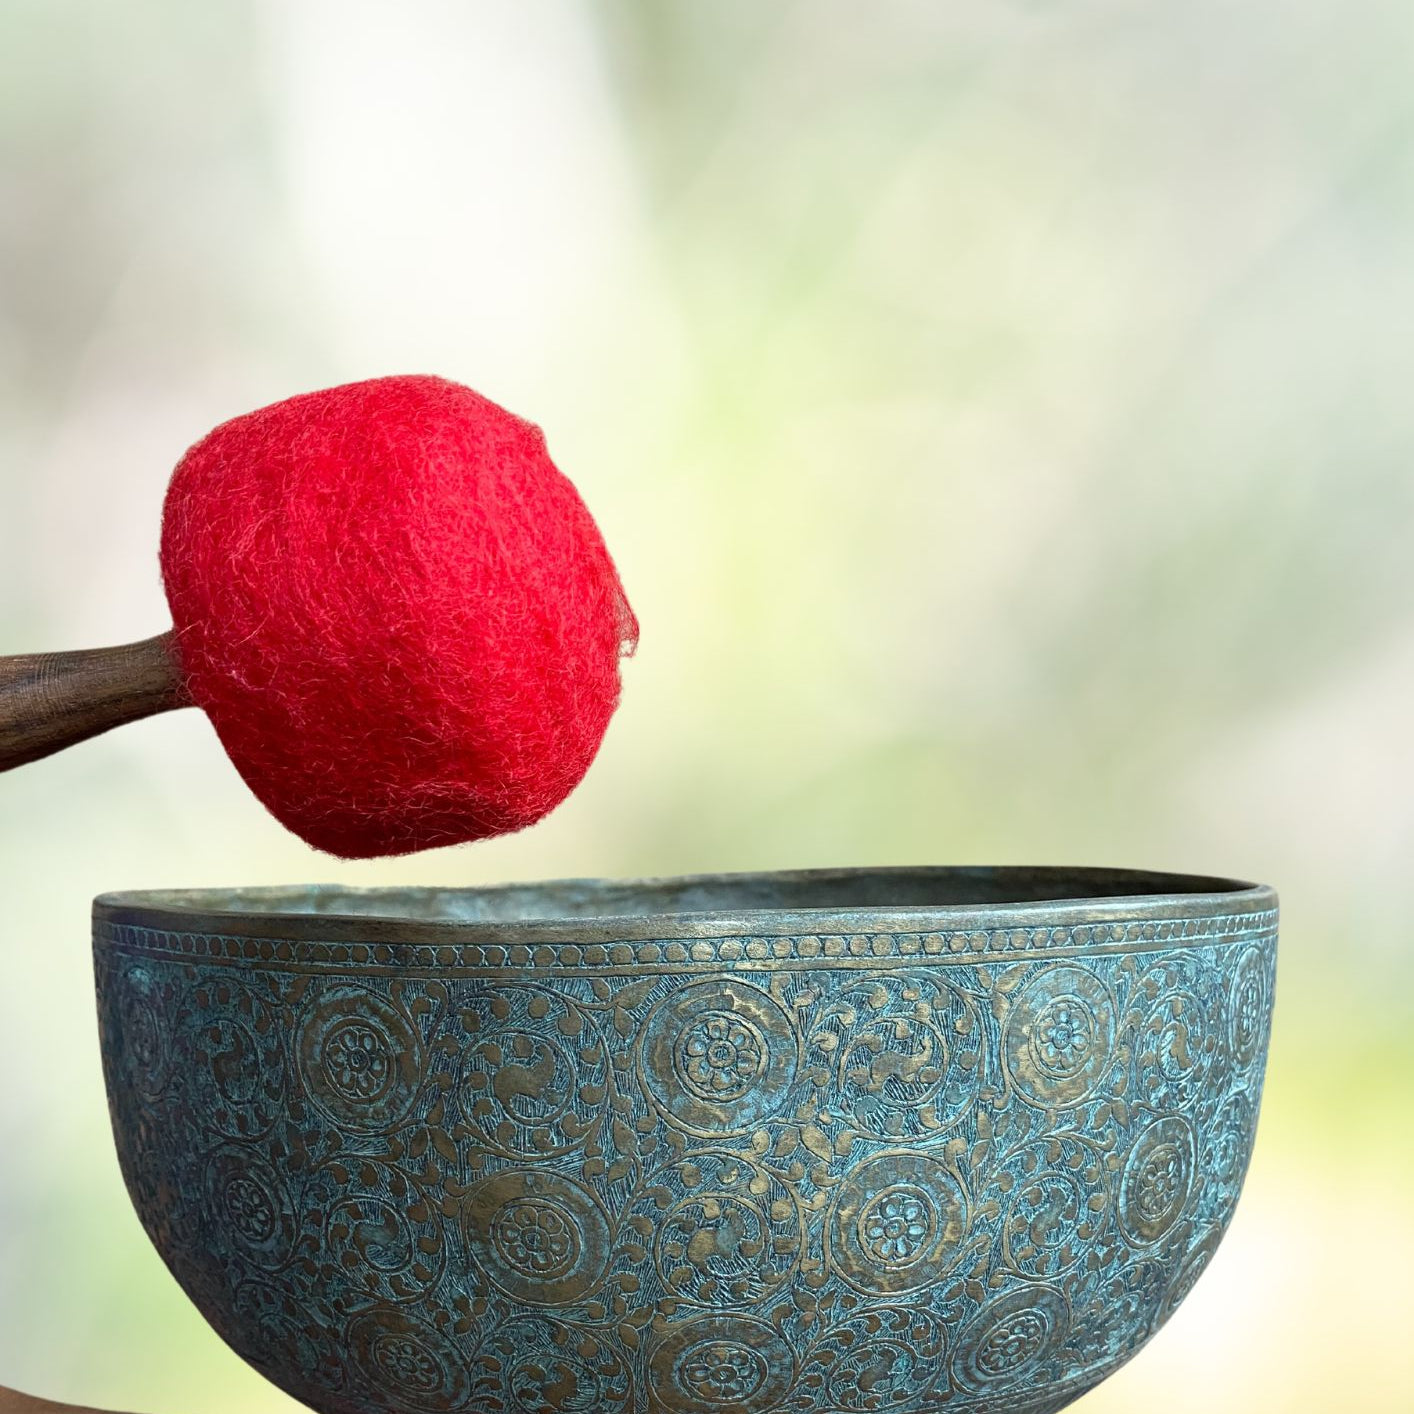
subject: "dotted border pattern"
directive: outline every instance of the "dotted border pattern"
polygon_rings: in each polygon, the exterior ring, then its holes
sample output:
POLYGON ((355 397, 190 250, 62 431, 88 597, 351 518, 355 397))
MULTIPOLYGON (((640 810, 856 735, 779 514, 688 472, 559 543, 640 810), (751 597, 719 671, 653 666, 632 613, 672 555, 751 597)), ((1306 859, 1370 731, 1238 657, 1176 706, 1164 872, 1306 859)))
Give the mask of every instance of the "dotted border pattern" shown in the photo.
POLYGON ((1205 917, 949 931, 713 937, 582 943, 462 943, 450 944, 327 942, 183 932, 95 920, 94 946, 132 957, 299 973, 347 973, 351 968, 368 977, 424 972, 443 977, 460 974, 558 975, 590 971, 599 975, 660 973, 721 969, 773 971, 782 966, 835 969, 904 963, 942 966, 1162 950, 1180 946, 1269 942, 1276 937, 1277 909, 1205 917))

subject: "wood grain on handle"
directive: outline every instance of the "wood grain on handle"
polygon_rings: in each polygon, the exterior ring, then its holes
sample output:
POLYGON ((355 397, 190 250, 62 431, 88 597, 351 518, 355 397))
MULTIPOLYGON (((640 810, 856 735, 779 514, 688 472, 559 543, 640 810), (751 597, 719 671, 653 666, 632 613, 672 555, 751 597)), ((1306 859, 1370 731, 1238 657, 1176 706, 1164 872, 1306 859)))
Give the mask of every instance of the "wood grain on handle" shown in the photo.
POLYGON ((126 723, 191 704, 173 654, 171 632, 141 642, 105 649, 0 658, 0 772, 25 764, 126 723))

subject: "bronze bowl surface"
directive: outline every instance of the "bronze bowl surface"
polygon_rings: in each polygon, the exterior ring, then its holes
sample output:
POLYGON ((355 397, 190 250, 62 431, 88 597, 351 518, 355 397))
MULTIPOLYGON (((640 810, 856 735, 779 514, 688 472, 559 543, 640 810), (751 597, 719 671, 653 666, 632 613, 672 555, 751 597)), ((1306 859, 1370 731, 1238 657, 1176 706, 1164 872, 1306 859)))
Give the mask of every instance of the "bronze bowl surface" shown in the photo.
POLYGON ((141 1222, 174 1275, 224 1340, 279 1386, 323 1414, 615 1414, 740 1414, 947 1410, 1049 1414, 1077 1399, 1136 1352, 1194 1286, 1232 1217, 1254 1140, 1273 997, 1277 902, 1271 889, 1217 879, 1103 870, 900 868, 437 890, 266 889, 107 895, 95 903, 95 960, 105 1072, 120 1163, 141 1222))

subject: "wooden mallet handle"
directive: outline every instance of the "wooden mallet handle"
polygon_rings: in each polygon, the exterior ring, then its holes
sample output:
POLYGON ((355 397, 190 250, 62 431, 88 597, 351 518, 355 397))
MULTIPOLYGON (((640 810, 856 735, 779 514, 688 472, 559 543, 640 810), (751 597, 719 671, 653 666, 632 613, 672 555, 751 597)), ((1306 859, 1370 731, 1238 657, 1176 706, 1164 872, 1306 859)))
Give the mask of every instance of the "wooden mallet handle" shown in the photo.
POLYGON ((126 723, 191 704, 173 650, 173 636, 170 632, 135 644, 103 649, 0 658, 0 772, 23 765, 126 723))
MULTIPOLYGON (((190 704, 171 647, 171 633, 138 643, 106 649, 0 658, 0 772, 33 761, 130 721, 190 704)), ((103 1414, 95 1410, 40 1400, 0 1386, 0 1414, 103 1414)))

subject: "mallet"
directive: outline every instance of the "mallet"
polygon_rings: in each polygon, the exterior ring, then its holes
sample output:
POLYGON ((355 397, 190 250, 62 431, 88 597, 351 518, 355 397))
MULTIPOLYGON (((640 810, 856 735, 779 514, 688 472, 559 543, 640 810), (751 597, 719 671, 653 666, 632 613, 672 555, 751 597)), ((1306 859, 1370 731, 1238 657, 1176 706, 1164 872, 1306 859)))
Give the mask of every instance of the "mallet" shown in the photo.
POLYGON ((637 624, 598 529, 573 486, 552 464, 541 431, 465 387, 431 376, 374 379, 296 397, 224 423, 189 450, 174 471, 163 516, 161 565, 175 628, 161 636, 120 648, 0 659, 0 771, 29 762, 124 723, 191 703, 205 709, 239 773, 276 818, 315 847, 348 858, 398 854, 518 830, 552 810, 582 779, 599 747, 620 693, 619 661, 636 643, 637 624))

